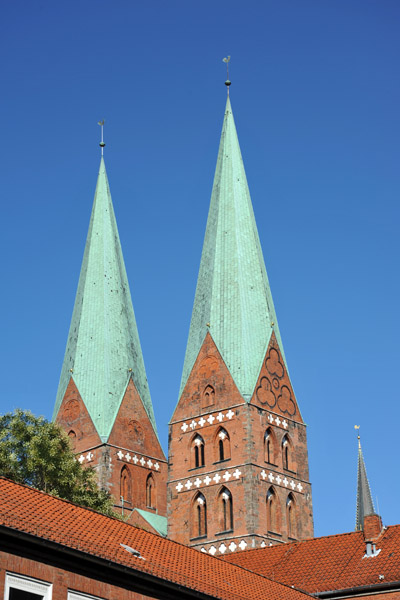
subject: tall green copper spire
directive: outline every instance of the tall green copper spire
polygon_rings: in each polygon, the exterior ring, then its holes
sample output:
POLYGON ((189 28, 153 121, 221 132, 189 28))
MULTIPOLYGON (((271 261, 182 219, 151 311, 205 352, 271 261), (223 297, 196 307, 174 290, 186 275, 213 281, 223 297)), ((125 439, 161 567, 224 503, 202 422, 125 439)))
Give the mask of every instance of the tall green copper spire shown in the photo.
POLYGON ((228 94, 216 168, 194 304, 180 390, 181 395, 207 332, 209 331, 239 390, 246 401, 250 402, 273 329, 283 355, 282 344, 255 220, 230 102, 228 94))
POLYGON ((356 517, 356 523, 355 530, 363 530, 364 524, 364 516, 376 514, 375 513, 369 483, 367 476, 365 464, 361 447, 360 436, 358 436, 358 467, 357 490, 356 517))
POLYGON ((107 442, 130 378, 134 383, 153 426, 156 432, 156 427, 143 359, 120 242, 103 158, 101 158, 96 190, 79 282, 59 385, 54 413, 56 417, 70 379, 72 376, 101 440, 107 442))

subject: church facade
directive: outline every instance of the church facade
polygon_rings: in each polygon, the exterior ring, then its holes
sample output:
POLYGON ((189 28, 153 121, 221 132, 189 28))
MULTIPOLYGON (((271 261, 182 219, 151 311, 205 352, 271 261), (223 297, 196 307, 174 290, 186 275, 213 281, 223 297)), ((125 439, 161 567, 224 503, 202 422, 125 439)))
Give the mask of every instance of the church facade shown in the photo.
POLYGON ((116 509, 131 517, 131 522, 159 533, 167 531, 170 539, 215 555, 313 537, 311 485, 309 479, 306 430, 290 379, 253 210, 230 101, 229 86, 216 169, 178 401, 170 422, 168 462, 159 443, 145 369, 103 157, 101 161, 90 224, 53 417, 71 437, 79 462, 96 468, 100 486, 113 494, 116 509))

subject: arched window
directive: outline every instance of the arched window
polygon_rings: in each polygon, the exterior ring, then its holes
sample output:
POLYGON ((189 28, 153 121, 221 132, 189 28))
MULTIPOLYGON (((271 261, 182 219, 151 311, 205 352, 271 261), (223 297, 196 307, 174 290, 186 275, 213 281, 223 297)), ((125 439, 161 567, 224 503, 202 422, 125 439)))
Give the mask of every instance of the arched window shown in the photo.
POLYGON ((296 538, 297 534, 296 523, 296 506, 293 494, 291 493, 287 496, 286 509, 286 516, 287 520, 288 538, 296 538))
POLYGON ((192 506, 192 538, 198 537, 207 536, 207 507, 205 498, 203 494, 199 493, 195 496, 192 506))
POLYGON ((220 529, 222 531, 229 531, 233 530, 233 509, 232 496, 229 490, 225 487, 223 487, 220 492, 218 496, 218 510, 220 529))
POLYGON ((204 408, 213 405, 215 401, 215 391, 214 389, 211 385, 207 385, 205 389, 204 390, 202 398, 202 407, 204 408))
POLYGON ((264 440, 264 458, 265 462, 272 464, 276 464, 275 461, 275 442, 276 442, 274 434, 271 428, 268 428, 265 433, 264 440))
POLYGON ((121 470, 120 479, 120 495, 123 502, 131 503, 131 479, 130 472, 127 466, 123 466, 121 470))
POLYGON ((291 441, 288 435, 286 433, 282 440, 282 455, 283 467, 284 469, 294 471, 293 456, 293 449, 291 441))
POLYGON ((231 458, 230 439, 228 433, 225 429, 221 427, 218 431, 216 437, 216 460, 217 462, 229 459, 231 458))
POLYGON ((156 507, 155 482, 152 474, 149 474, 146 481, 146 503, 147 507, 153 508, 157 508, 156 507))
POLYGON ((271 532, 279 533, 281 529, 280 522, 280 513, 277 495, 272 485, 267 492, 266 500, 267 520, 267 530, 271 532))
POLYGON ((192 441, 192 468, 201 467, 205 465, 205 455, 204 440, 200 435, 196 434, 192 441))

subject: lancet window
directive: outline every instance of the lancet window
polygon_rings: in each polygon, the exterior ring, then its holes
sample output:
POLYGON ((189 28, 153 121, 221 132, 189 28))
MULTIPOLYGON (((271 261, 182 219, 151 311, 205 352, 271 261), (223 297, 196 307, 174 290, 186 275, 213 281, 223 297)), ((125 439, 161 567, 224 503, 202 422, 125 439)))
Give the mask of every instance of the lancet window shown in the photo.
POLYGON ((272 464, 276 464, 275 461, 276 458, 275 455, 276 440, 273 432, 270 426, 266 431, 264 437, 264 458, 265 462, 272 464))
POLYGON ((131 501, 131 477, 130 472, 127 466, 123 466, 121 470, 120 479, 120 496, 122 501, 130 503, 131 501))
POLYGON ((281 529, 280 522, 280 514, 278 500, 277 495, 272 485, 267 492, 266 500, 267 520, 267 530, 270 532, 279 533, 281 529))
POLYGON ((287 496, 286 509, 286 515, 287 521, 288 537, 292 538, 296 538, 297 534, 296 523, 296 506, 293 494, 291 493, 287 496))
POLYGON ((203 494, 199 493, 195 496, 192 507, 192 537, 201 537, 207 535, 207 507, 206 500, 203 494))
POLYGON ((220 461, 226 460, 231 458, 231 451, 229 434, 225 429, 221 427, 217 432, 215 446, 216 444, 216 458, 217 462, 220 461))
POLYGON ((293 460, 293 449, 291 441, 288 435, 286 433, 282 440, 282 455, 283 467, 284 469, 294 471, 293 460))
POLYGON ((220 528, 221 531, 229 531, 233 530, 233 506, 232 495, 230 491, 225 487, 223 487, 220 492, 218 496, 218 509, 220 528))
POLYGON ((192 441, 192 468, 200 467, 205 465, 205 447, 203 438, 197 434, 192 441))
POLYGON ((205 389, 204 390, 202 398, 202 404, 203 408, 206 407, 213 405, 215 401, 215 392, 214 388, 210 385, 207 385, 205 389))
POLYGON ((149 474, 146 481, 146 503, 147 507, 154 508, 156 508, 155 485, 154 478, 152 474, 149 474))

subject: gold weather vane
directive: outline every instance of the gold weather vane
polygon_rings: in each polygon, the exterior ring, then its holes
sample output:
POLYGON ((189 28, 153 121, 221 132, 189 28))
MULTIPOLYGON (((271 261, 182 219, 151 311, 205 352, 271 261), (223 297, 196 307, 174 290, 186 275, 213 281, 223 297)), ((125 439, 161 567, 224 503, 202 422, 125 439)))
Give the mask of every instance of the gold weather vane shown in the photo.
POLYGON ((359 442, 360 445, 360 433, 359 431, 360 427, 359 425, 355 425, 354 428, 357 432, 357 438, 359 442))
POLYGON ((105 120, 103 118, 103 120, 98 122, 98 126, 99 124, 101 127, 101 141, 99 145, 101 148, 101 156, 103 156, 105 144, 103 138, 103 132, 105 120))
POLYGON ((226 64, 227 72, 227 81, 226 79, 225 84, 227 87, 227 91, 229 96, 229 87, 231 84, 230 80, 229 79, 229 64, 231 57, 232 56, 228 56, 222 59, 225 64, 226 64))

